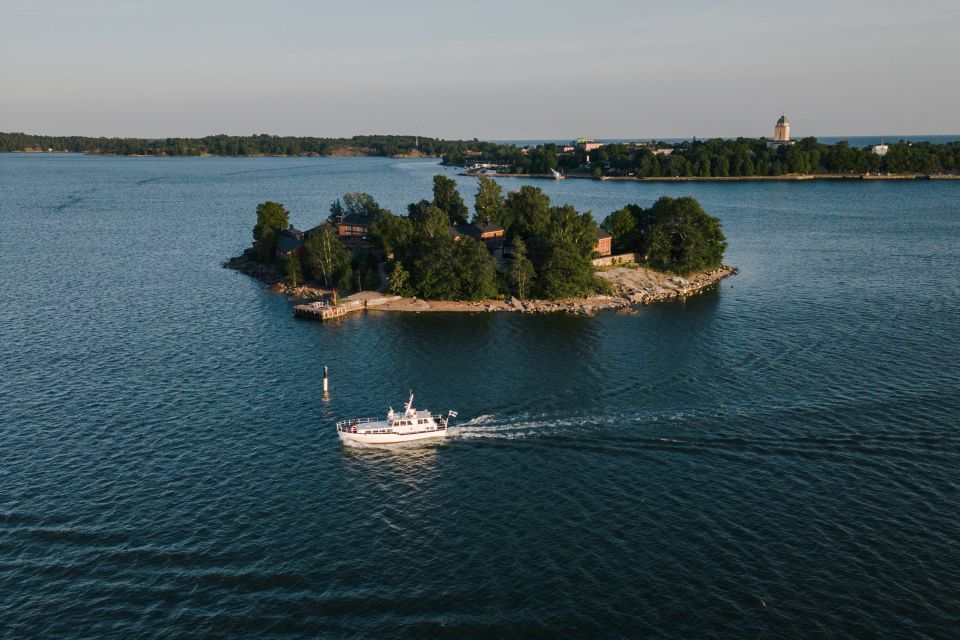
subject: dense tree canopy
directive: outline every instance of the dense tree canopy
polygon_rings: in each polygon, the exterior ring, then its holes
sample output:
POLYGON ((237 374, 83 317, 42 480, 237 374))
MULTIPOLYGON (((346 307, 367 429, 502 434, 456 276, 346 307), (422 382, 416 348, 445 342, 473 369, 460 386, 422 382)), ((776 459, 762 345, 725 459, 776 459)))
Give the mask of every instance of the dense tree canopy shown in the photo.
POLYGON ((518 191, 510 192, 506 198, 505 209, 501 225, 514 235, 518 235, 524 238, 528 238, 540 235, 546 230, 550 220, 550 199, 539 188, 523 185, 518 191))
MULTIPOLYGON (((505 237, 479 239, 477 228, 452 225, 449 210, 458 210, 463 201, 452 179, 435 180, 434 200, 421 200, 407 206, 408 216, 398 216, 383 208, 367 193, 347 193, 330 208, 334 215, 365 214, 373 216, 368 232, 369 244, 353 241, 350 249, 338 238, 336 225, 324 223, 305 234, 303 259, 293 258, 282 265, 289 280, 296 282, 306 275, 322 285, 346 290, 377 287, 382 269, 386 274, 385 290, 402 295, 417 295, 428 299, 477 300, 514 294, 522 299, 533 296, 555 299, 580 296, 603 290, 604 281, 596 279, 591 261, 597 238, 597 226, 590 212, 580 212, 570 205, 551 206, 550 198, 537 187, 525 185, 503 197, 497 183, 481 181, 477 196, 477 219, 485 213, 505 228, 505 237)), ((717 220, 706 214, 695 199, 662 197, 649 210, 632 204, 610 214, 604 222, 618 250, 635 252, 650 267, 683 274, 719 266, 727 245, 717 220)), ((272 260, 277 230, 287 226, 288 214, 281 204, 267 201, 258 206, 254 234, 258 247, 270 247, 265 259, 272 260)))
POLYGON ((475 199, 475 207, 474 222, 494 222, 503 226, 503 214, 505 203, 501 187, 494 179, 487 176, 481 175, 478 179, 478 189, 475 199))
POLYGON ((552 168, 562 172, 601 176, 633 176, 647 178, 670 177, 739 177, 826 174, 861 174, 868 173, 919 174, 960 173, 960 142, 939 143, 900 141, 889 145, 886 155, 876 155, 869 147, 855 148, 845 141, 824 145, 811 136, 792 144, 770 147, 766 138, 749 138, 694 140, 671 144, 653 141, 643 145, 607 144, 587 154, 581 147, 565 153, 552 143, 523 150, 504 145, 486 147, 469 159, 501 165, 502 172, 516 173, 549 174, 552 168))
POLYGON ((611 231, 614 241, 621 250, 633 251, 638 254, 638 260, 653 268, 683 274, 720 267, 727 244, 719 220, 707 214, 696 199, 689 197, 674 198, 663 196, 648 209, 630 205, 610 215, 604 222, 604 227, 611 231), (628 215, 635 221, 632 227, 626 221, 628 215))
POLYGON ((450 224, 457 224, 466 223, 468 216, 468 211, 458 190, 455 181, 442 175, 435 175, 433 179, 433 192, 434 196, 433 205, 446 213, 449 219, 450 224))
POLYGON ((454 141, 408 135, 369 135, 346 138, 328 138, 277 136, 264 134, 243 136, 213 135, 200 138, 174 138, 158 139, 136 138, 96 138, 80 136, 48 136, 19 133, 0 133, 0 152, 45 150, 126 155, 191 156, 205 155, 228 156, 269 155, 291 156, 345 154, 384 156, 419 154, 437 157, 447 155, 462 157, 466 154, 479 154, 499 145, 477 141, 454 141))
POLYGON ((326 287, 338 286, 343 289, 352 289, 353 283, 350 254, 338 237, 336 229, 330 225, 321 225, 306 236, 304 246, 307 265, 311 276, 326 287))
POLYGON ((273 257, 276 246, 278 232, 288 226, 289 222, 288 213, 282 204, 276 202, 268 201, 257 205, 257 221, 253 231, 257 259, 263 262, 269 262, 273 257))

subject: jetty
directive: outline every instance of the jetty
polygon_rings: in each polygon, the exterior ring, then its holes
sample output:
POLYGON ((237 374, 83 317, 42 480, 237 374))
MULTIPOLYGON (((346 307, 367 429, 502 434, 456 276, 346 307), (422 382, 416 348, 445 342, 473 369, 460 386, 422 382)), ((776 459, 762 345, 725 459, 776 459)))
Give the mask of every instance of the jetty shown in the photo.
POLYGON ((325 321, 342 317, 352 313, 379 306, 399 300, 401 296, 389 295, 373 291, 367 291, 354 294, 336 303, 326 300, 317 301, 295 305, 293 311, 295 318, 325 321))

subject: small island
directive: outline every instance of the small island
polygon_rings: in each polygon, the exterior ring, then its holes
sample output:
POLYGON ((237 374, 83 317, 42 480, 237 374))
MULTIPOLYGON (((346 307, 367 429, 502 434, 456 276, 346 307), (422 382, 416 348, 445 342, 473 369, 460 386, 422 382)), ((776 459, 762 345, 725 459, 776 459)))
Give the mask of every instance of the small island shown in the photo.
POLYGON ((722 262, 727 245, 719 220, 707 214, 695 199, 662 197, 648 208, 632 204, 610 214, 598 226, 591 212, 580 212, 570 205, 554 205, 538 187, 526 186, 504 195, 498 182, 481 175, 471 215, 453 179, 437 174, 433 180, 433 198, 409 204, 405 216, 383 209, 369 193, 348 193, 331 205, 326 220, 304 232, 291 226, 287 210, 278 201, 258 204, 253 246, 225 265, 258 278, 304 302, 294 309, 299 317, 326 319, 373 306, 386 311, 493 311, 590 313, 603 308, 621 308, 700 292, 736 271, 722 262))

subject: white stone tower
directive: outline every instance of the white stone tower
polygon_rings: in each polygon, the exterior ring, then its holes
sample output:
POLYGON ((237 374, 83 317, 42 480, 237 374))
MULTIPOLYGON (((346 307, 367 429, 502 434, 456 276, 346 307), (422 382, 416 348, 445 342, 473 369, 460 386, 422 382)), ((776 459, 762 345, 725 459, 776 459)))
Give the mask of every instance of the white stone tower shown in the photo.
POLYGON ((786 119, 785 115, 781 115, 776 124, 774 130, 774 142, 783 142, 785 143, 790 141, 790 124, 786 119))

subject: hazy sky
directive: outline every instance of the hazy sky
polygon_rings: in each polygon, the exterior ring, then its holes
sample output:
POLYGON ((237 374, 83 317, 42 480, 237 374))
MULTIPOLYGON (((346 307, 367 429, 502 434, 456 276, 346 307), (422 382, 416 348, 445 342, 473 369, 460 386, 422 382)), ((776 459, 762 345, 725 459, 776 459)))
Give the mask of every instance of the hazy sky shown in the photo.
POLYGON ((494 139, 533 138, 769 135, 781 110, 790 117, 794 135, 960 134, 960 0, 887 1, 880 0, 684 2, 525 1, 270 1, 0 0, 0 130, 36 133, 158 137, 258 133, 334 136, 362 133, 418 133, 431 136, 494 139))

